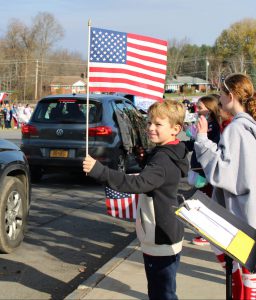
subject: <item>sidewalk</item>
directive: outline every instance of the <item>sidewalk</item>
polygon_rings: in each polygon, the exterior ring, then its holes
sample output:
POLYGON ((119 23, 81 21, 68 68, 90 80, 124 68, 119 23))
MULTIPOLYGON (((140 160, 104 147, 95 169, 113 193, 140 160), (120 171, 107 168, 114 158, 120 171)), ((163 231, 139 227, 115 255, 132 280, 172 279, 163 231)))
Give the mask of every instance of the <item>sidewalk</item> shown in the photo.
MULTIPOLYGON (((84 282, 72 293, 68 295, 65 299, 71 300, 86 299, 147 299, 147 286, 143 262, 142 254, 139 247, 138 241, 134 240, 131 244, 84 282)), ((189 229, 185 229, 185 237, 180 266, 177 275, 177 293, 180 300, 185 299, 225 299, 225 276, 222 270, 209 246, 196 246, 190 243, 195 234, 189 229)))

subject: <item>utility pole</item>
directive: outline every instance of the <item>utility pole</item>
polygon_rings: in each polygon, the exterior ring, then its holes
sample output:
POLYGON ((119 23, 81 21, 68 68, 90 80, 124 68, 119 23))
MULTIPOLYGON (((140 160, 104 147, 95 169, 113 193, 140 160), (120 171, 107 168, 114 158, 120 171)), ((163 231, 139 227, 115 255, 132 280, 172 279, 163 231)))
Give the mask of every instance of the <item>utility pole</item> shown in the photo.
POLYGON ((23 94, 23 101, 25 104, 26 98, 26 88, 27 74, 27 57, 26 55, 25 65, 24 80, 24 85, 23 89, 24 87, 23 94))
POLYGON ((36 61, 35 79, 35 100, 37 100, 38 86, 38 58, 36 61))
POLYGON ((209 62, 207 56, 206 57, 206 83, 207 81, 206 86, 206 95, 208 91, 208 76, 209 78, 208 74, 209 62))

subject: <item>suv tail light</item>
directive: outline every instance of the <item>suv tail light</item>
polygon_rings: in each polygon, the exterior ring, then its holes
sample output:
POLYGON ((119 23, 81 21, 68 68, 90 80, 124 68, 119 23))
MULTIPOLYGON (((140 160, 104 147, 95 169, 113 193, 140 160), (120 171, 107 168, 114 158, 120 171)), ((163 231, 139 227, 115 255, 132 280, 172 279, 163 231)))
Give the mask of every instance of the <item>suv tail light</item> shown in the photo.
POLYGON ((108 126, 96 126, 98 127, 93 127, 89 128, 89 135, 90 137, 101 136, 108 136, 112 134, 112 128, 108 126))
POLYGON ((21 128, 22 135, 26 137, 34 136, 38 136, 38 131, 36 127, 32 125, 27 124, 23 124, 21 128))

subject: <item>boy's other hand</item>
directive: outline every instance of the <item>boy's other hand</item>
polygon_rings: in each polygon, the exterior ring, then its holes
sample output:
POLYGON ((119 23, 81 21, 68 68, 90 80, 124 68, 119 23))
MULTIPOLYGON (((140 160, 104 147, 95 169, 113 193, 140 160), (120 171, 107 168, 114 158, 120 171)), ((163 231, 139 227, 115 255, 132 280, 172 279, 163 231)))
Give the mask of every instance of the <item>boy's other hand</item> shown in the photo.
POLYGON ((207 133, 208 131, 208 123, 206 118, 202 115, 198 120, 197 127, 198 133, 207 133))
POLYGON ((83 171, 87 173, 89 173, 93 168, 96 162, 95 158, 94 160, 89 154, 88 156, 86 156, 83 162, 83 171))

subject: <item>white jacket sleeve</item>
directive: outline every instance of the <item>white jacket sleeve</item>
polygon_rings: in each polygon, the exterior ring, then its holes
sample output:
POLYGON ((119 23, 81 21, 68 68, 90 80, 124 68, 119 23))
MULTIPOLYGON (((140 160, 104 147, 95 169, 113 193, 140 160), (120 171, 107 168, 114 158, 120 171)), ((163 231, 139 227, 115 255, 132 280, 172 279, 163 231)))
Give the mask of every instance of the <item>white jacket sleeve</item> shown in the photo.
POLYGON ((200 162, 204 170, 207 179, 212 185, 226 190, 235 195, 240 195, 249 191, 245 179, 248 174, 246 174, 246 165, 248 162, 248 146, 244 143, 250 143, 250 139, 254 137, 242 127, 235 124, 230 124, 225 130, 218 145, 209 140, 206 134, 198 134, 195 143, 195 149, 198 161, 200 162))

